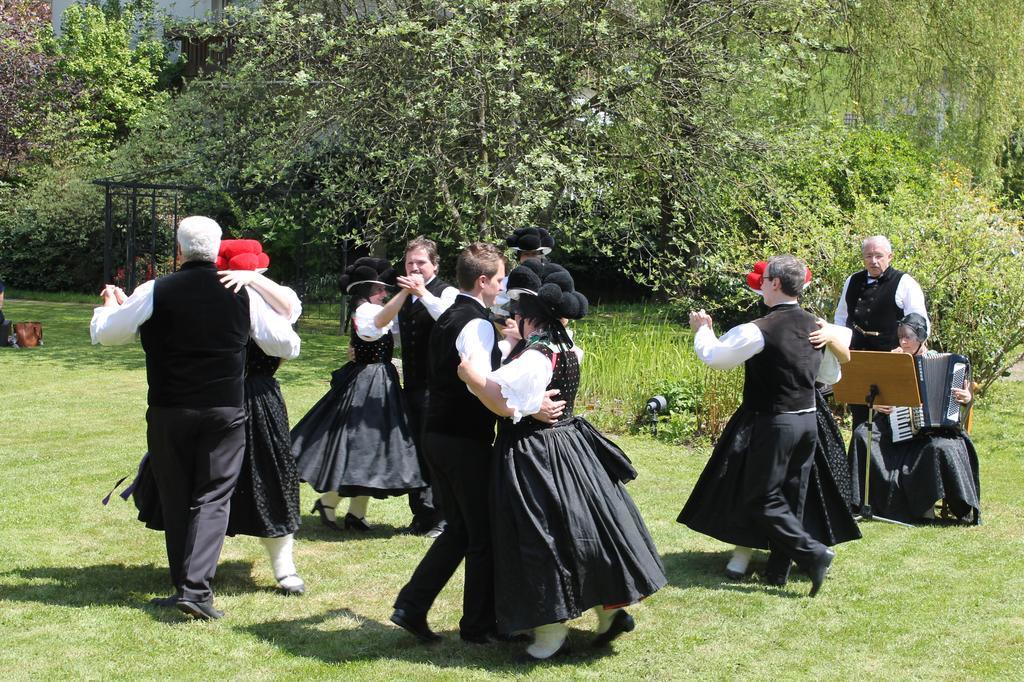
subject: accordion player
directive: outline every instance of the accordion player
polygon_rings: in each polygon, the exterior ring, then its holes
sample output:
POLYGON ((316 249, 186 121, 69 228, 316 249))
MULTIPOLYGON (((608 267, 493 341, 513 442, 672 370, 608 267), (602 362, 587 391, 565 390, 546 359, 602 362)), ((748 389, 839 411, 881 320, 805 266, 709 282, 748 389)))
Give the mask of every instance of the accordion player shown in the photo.
POLYGON ((952 389, 963 389, 970 381, 970 365, 968 359, 961 355, 949 353, 930 353, 914 356, 919 391, 922 399, 922 405, 918 407, 895 407, 889 416, 893 442, 900 442, 912 438, 923 431, 945 430, 962 431, 969 412, 969 404, 962 404, 952 389))

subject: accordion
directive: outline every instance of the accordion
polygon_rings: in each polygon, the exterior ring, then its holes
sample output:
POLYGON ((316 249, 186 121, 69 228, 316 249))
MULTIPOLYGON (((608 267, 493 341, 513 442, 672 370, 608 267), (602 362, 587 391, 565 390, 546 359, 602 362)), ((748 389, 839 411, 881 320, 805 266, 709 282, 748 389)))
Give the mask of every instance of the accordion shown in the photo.
POLYGON ((962 430, 968 415, 968 406, 960 404, 952 394, 952 388, 963 388, 970 379, 970 365, 967 358, 959 354, 942 353, 925 356, 914 356, 918 385, 923 405, 919 407, 896 407, 889 416, 893 443, 910 439, 922 431, 942 429, 962 430))

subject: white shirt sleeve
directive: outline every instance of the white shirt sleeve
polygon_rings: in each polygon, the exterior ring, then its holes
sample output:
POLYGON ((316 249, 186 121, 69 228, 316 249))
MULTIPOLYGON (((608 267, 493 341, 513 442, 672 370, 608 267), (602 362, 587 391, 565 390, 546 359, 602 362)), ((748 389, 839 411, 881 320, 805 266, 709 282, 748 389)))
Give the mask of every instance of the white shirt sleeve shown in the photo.
POLYGON ((300 339, 291 326, 289 319, 275 312, 258 292, 248 288, 250 319, 250 334, 258 346, 269 356, 287 359, 293 359, 299 355, 301 344, 300 339))
MULTIPOLYGON (((826 345, 824 355, 816 380, 821 383, 830 385, 838 382, 842 378, 841 366, 838 359, 826 345)), ((848 347, 852 340, 853 330, 846 327, 841 327, 837 325, 829 325, 832 333, 839 335, 843 343, 848 347)))
POLYGON ((902 310, 904 315, 912 313, 920 314, 926 320, 928 332, 930 333, 930 319, 927 313, 924 294, 919 284, 908 274, 904 274, 901 279, 897 287, 895 294, 895 303, 902 310))
POLYGON ((294 325, 302 315, 302 305, 300 300, 295 291, 289 287, 283 285, 279 285, 284 291, 282 292, 285 298, 289 300, 292 313, 288 319, 289 324, 294 325))
POLYGON ((394 318, 383 327, 377 327, 375 324, 375 317, 383 310, 383 306, 366 302, 358 306, 353 316, 353 322, 357 335, 362 339, 369 342, 378 340, 385 334, 390 332, 394 325, 394 318))
POLYGON ((716 339, 711 327, 703 326, 696 332, 694 339, 694 348, 701 361, 713 368, 727 370, 738 366, 764 349, 764 339, 758 327, 752 323, 745 323, 732 328, 721 337, 716 339))
POLYGON ((524 416, 534 414, 540 409, 547 387, 551 380, 553 373, 551 360, 541 352, 536 350, 527 350, 511 362, 488 374, 487 378, 498 384, 508 407, 514 411, 512 417, 514 423, 518 423, 524 416))
POLYGON ((834 316, 834 323, 838 326, 844 327, 847 325, 848 315, 848 310, 846 302, 846 295, 852 276, 850 276, 845 280, 836 310, 834 316))
POLYGON ((824 350, 824 354, 816 379, 817 382, 829 385, 837 383, 841 377, 841 369, 839 361, 827 346, 824 350))
POLYGON ((478 373, 485 376, 491 372, 490 355, 495 343, 495 330, 493 325, 488 319, 476 318, 467 323, 459 334, 456 340, 456 349, 460 357, 468 358, 471 364, 478 373))
POLYGON ((133 293, 120 307, 96 307, 90 325, 91 343, 109 346, 127 344, 134 341, 138 328, 151 317, 153 312, 153 294, 156 280, 150 280, 137 287, 133 293))
POLYGON ((428 312, 434 320, 437 320, 444 311, 453 304, 458 294, 458 290, 454 287, 447 287, 442 291, 440 296, 435 296, 428 291, 425 296, 419 298, 428 312))

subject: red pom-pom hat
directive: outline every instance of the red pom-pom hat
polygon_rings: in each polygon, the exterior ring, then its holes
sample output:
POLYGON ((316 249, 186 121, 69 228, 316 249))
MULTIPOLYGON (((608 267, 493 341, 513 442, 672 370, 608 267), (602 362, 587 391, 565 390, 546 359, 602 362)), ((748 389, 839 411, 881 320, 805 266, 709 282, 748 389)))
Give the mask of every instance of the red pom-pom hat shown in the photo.
POLYGON ((264 271, 269 267, 270 258, 263 250, 262 246, 258 240, 250 239, 239 239, 235 240, 222 240, 216 265, 219 270, 247 270, 264 271))
MULTIPOLYGON (((746 286, 759 295, 763 295, 761 289, 765 273, 768 265, 767 261, 759 261, 755 263, 752 271, 745 276, 745 280, 746 286)), ((809 268, 806 269, 804 289, 810 284, 812 278, 812 274, 809 268)))

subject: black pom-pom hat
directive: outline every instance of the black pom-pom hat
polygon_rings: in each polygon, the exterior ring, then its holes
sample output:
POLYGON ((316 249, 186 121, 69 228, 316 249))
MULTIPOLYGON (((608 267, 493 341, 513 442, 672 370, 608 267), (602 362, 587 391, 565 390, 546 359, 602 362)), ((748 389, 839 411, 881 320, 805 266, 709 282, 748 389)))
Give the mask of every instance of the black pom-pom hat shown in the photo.
POLYGON ((386 259, 367 257, 362 257, 346 268, 340 280, 340 285, 347 293, 355 286, 359 284, 370 283, 380 284, 384 286, 390 286, 395 281, 395 271, 386 259))
POLYGON ((546 229, 535 227, 518 228, 511 235, 506 238, 506 245, 516 251, 538 251, 545 255, 551 252, 554 245, 554 239, 546 229))

